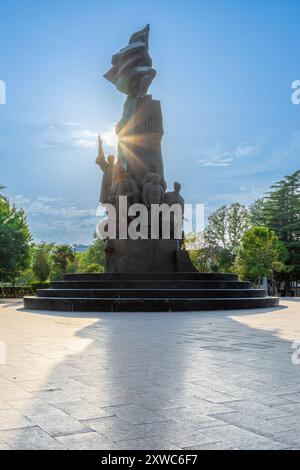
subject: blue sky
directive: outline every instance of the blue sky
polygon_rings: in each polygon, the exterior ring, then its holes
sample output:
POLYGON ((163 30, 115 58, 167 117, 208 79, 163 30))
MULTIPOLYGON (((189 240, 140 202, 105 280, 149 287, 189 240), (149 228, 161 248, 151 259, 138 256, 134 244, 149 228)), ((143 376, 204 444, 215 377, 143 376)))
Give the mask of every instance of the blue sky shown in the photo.
POLYGON ((298 1, 258 0, 204 0, 125 1, 77 0, 0 0, 0 77, 7 85, 7 104, 0 107, 0 183, 6 186, 9 197, 26 209, 35 240, 76 243, 88 243, 94 230, 101 173, 95 165, 97 132, 103 133, 107 152, 112 150, 114 125, 120 118, 125 97, 101 76, 109 69, 112 55, 128 43, 129 35, 147 24, 151 24, 150 52, 158 75, 149 91, 162 102, 165 131, 163 148, 166 176, 169 186, 176 180, 181 180, 186 203, 205 203, 207 213, 223 204, 238 201, 246 204, 262 194, 274 181, 300 168, 300 107, 291 103, 291 83, 300 77, 298 46, 300 5, 298 1))

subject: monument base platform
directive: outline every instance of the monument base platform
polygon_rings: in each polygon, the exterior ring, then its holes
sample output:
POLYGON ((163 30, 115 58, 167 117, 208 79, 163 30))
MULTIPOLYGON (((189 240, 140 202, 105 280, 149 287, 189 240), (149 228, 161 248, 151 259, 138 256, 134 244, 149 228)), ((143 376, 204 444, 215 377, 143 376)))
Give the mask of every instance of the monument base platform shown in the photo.
POLYGON ((188 252, 179 249, 179 242, 176 240, 155 240, 151 239, 147 240, 134 240, 128 239, 124 240, 118 239, 116 240, 110 240, 106 241, 105 249, 106 255, 106 262, 105 271, 109 273, 171 273, 181 271, 191 272, 196 271, 189 257, 188 252))
POLYGON ((64 281, 52 282, 50 289, 38 290, 36 297, 24 297, 24 307, 30 309, 56 311, 83 312, 158 312, 199 311, 263 308, 275 307, 279 305, 279 299, 274 297, 266 297, 264 289, 252 289, 250 282, 239 282, 235 274, 200 273, 196 272, 178 273, 140 273, 74 274, 65 275, 64 281))

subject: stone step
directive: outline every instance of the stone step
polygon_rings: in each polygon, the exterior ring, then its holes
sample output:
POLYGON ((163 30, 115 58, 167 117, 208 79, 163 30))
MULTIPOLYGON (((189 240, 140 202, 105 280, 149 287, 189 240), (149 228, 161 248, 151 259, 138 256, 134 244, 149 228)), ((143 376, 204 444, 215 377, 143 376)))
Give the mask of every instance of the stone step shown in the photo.
POLYGON ((200 298, 250 298, 255 297, 257 298, 265 296, 265 290, 259 289, 158 289, 154 288, 152 289, 47 289, 37 291, 37 297, 60 298, 75 298, 88 299, 93 298, 97 299, 108 298, 148 298, 170 299, 175 298, 191 298, 195 299, 200 298))
POLYGON ((212 280, 213 281, 194 280, 136 280, 131 280, 133 281, 121 280, 108 280, 88 281, 84 280, 68 281, 56 281, 51 283, 50 287, 54 289, 79 289, 83 290, 88 289, 124 289, 145 288, 158 289, 162 288, 185 289, 251 289, 251 282, 212 280))
POLYGON ((53 311, 86 312, 161 312, 194 311, 226 310, 241 309, 264 308, 276 307, 279 303, 279 299, 274 297, 252 298, 207 298, 203 299, 181 298, 170 298, 166 299, 154 298, 126 298, 118 299, 114 298, 100 299, 91 298, 89 299, 67 298, 35 297, 24 297, 24 307, 29 309, 53 311))
POLYGON ((69 281, 79 281, 122 280, 203 280, 210 281, 214 280, 233 281, 237 281, 239 277, 235 274, 213 273, 187 272, 181 272, 167 273, 162 272, 158 273, 102 273, 80 274, 67 274, 64 276, 64 280, 69 281))

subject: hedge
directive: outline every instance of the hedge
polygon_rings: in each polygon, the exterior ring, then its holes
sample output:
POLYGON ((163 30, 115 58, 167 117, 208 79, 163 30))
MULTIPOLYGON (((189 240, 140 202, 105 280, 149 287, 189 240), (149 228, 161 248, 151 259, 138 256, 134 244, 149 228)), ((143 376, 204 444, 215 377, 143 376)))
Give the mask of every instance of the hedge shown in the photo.
POLYGON ((35 295, 37 289, 45 289, 49 288, 50 284, 49 282, 32 282, 30 286, 18 286, 14 287, 10 286, 1 286, 0 284, 0 298, 8 299, 9 298, 22 298, 25 296, 30 296, 35 295))
POLYGON ((50 285, 50 283, 48 282, 43 282, 35 281, 31 283, 31 288, 34 293, 39 289, 48 289, 50 285))
POLYGON ((4 299, 13 298, 23 298, 24 296, 33 295, 33 291, 31 287, 30 286, 18 287, 20 286, 14 287, 1 287, 0 285, 0 298, 6 298, 4 299))

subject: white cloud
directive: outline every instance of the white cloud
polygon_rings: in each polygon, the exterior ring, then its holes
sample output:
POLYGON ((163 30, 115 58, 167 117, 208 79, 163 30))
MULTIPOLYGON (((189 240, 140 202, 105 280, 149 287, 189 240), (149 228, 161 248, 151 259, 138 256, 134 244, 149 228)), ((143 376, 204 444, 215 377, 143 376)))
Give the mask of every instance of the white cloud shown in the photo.
POLYGON ((98 133, 89 130, 81 129, 70 130, 70 138, 72 139, 73 145, 81 147, 90 148, 95 148, 97 144, 97 141, 98 133))
POLYGON ((110 129, 106 131, 101 134, 101 138, 104 144, 116 150, 117 150, 118 146, 118 139, 115 130, 116 125, 114 124, 112 124, 110 129))
POLYGON ((31 199, 26 197, 22 195, 16 195, 15 197, 14 195, 13 202, 15 202, 15 204, 20 206, 21 205, 27 204, 31 202, 31 199))
POLYGON ((242 144, 237 146, 234 152, 236 158, 250 157, 251 156, 256 155, 259 153, 259 149, 257 147, 250 145, 249 145, 242 144))
POLYGON ((30 199, 22 195, 17 195, 12 198, 13 202, 20 208, 25 208, 27 214, 37 215, 54 216, 65 218, 75 218, 92 217, 96 218, 96 213, 97 207, 93 208, 82 208, 75 206, 62 206, 57 204, 63 200, 56 198, 51 198, 43 196, 38 197, 37 199, 33 201, 30 199))
POLYGON ((118 145, 118 140, 115 131, 115 124, 111 124, 107 126, 101 131, 92 130, 79 123, 73 122, 66 122, 60 125, 51 125, 44 131, 42 147, 45 148, 63 146, 77 147, 84 148, 96 149, 98 144, 98 134, 100 134, 103 141, 104 145, 112 149, 116 150, 118 145))
POLYGON ((205 152, 205 158, 198 161, 199 164, 206 167, 228 167, 232 165, 232 163, 240 159, 259 154, 259 149, 252 145, 243 144, 239 144, 232 150, 223 150, 220 146, 216 146, 212 148, 205 152))
POLYGON ((59 202, 62 200, 59 198, 55 198, 44 196, 40 197, 38 197, 37 200, 43 202, 48 203, 55 202, 59 202))
POLYGON ((40 196, 34 199, 28 198, 22 195, 17 195, 11 198, 18 208, 25 209, 31 231, 36 242, 43 240, 58 243, 89 243, 95 230, 97 221, 96 213, 97 207, 81 207, 73 205, 64 205, 62 200, 58 198, 53 198, 46 196, 40 196))

